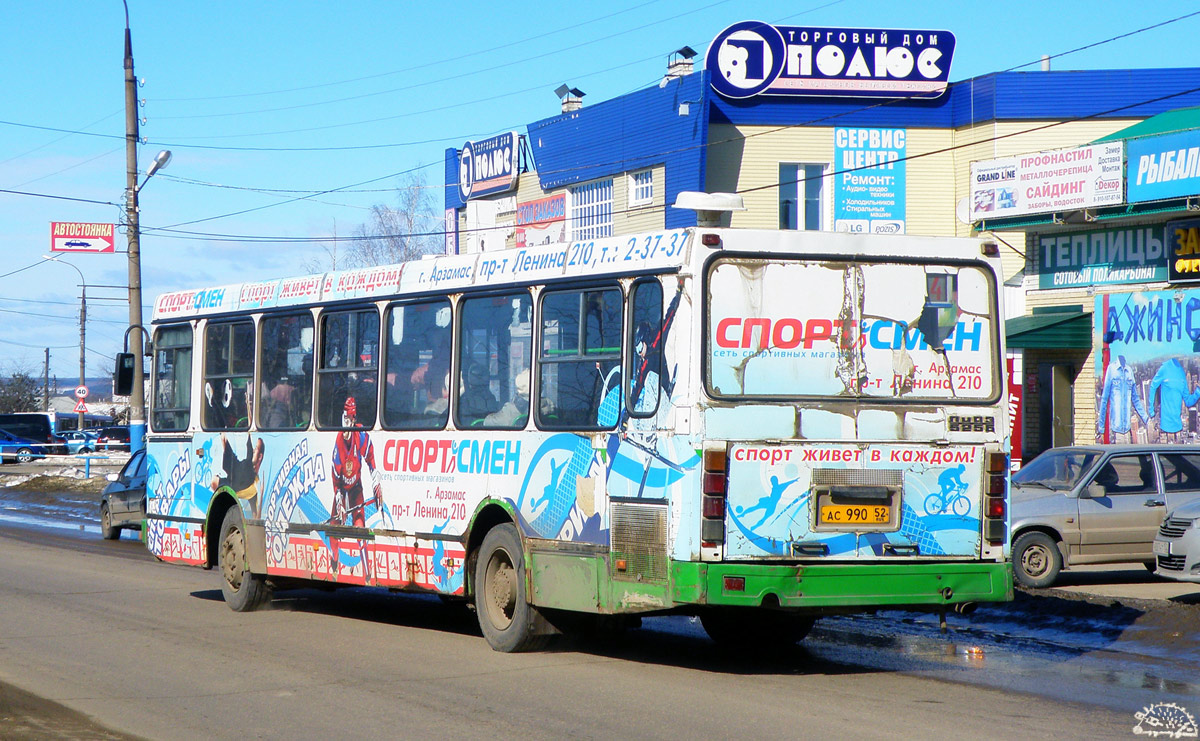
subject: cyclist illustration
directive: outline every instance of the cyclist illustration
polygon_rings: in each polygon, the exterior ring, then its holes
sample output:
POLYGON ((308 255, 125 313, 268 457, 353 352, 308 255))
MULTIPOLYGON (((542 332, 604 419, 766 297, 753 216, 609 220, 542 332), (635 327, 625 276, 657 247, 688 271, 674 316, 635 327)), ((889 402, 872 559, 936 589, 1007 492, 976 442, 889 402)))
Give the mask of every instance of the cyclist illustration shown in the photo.
POLYGON ((769 517, 775 513, 784 490, 791 485, 797 482, 799 478, 794 479, 784 482, 780 482, 777 476, 772 475, 771 480, 770 492, 765 496, 759 499, 757 503, 750 507, 743 509, 739 508, 738 514, 744 516, 755 510, 763 510, 763 517, 750 529, 755 529, 762 525, 769 517))
POLYGON ((958 516, 965 516, 970 510, 970 499, 964 494, 970 485, 961 478, 967 468, 963 463, 943 471, 938 478, 938 483, 941 491, 932 493, 926 497, 924 505, 925 510, 928 515, 942 514, 949 511, 958 516))

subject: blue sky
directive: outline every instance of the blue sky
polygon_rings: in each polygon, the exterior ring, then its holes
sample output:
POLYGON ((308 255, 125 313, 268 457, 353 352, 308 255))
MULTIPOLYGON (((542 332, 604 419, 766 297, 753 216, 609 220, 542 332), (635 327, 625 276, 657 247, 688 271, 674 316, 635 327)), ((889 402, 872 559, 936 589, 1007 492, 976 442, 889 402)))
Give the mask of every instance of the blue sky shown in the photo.
MULTIPOLYGON (((589 105, 658 83, 670 51, 688 44, 702 53, 721 28, 750 18, 785 25, 948 30, 957 38, 951 81, 1025 65, 1034 71, 1042 54, 1058 55, 1200 10, 1200 4, 1181 2, 878 2, 874 0, 761 0, 462 3, 327 1, 181 3, 128 0, 136 73, 144 81, 139 167, 143 170, 161 148, 170 148, 175 158, 141 193, 143 287, 147 306, 162 291, 297 274, 322 248, 311 243, 273 244, 172 237, 152 232, 159 226, 218 234, 307 238, 349 234, 368 219, 372 204, 394 204, 399 174, 416 170, 435 189, 441 185, 443 150, 558 113, 554 88, 565 82, 584 91, 589 105)), ((0 111, 0 189, 52 197, 0 193, 0 228, 5 254, 0 276, 0 375, 16 367, 40 373, 44 347, 51 347, 51 371, 67 386, 78 373, 78 274, 66 266, 38 262, 48 253, 50 221, 119 222, 125 179, 123 73, 124 10, 120 0, 48 0, 5 4, 5 43, 0 47, 5 83, 0 111)), ((1053 59, 1055 70, 1190 66, 1195 64, 1200 15, 1053 59)), ((88 374, 101 375, 120 345, 128 314, 126 304, 97 298, 124 295, 119 289, 89 289, 88 374)), ((125 285, 128 261, 119 254, 68 256, 90 285, 125 285)))

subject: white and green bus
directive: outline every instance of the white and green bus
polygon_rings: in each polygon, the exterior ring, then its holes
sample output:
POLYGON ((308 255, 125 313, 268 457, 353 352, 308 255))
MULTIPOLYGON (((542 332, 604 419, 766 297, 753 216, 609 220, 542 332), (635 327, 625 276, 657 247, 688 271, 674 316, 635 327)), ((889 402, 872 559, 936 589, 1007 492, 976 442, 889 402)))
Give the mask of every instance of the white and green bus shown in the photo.
POLYGON ((498 651, 535 649, 573 612, 617 619, 675 613, 698 615, 714 640, 747 643, 794 642, 822 615, 886 608, 945 610, 1013 596, 1007 540, 1008 432, 996 248, 976 239, 697 228, 430 259, 403 264, 164 294, 155 303, 146 541, 160 559, 218 569, 225 598, 234 610, 253 610, 277 588, 316 583, 428 592, 473 602, 484 637, 498 651))

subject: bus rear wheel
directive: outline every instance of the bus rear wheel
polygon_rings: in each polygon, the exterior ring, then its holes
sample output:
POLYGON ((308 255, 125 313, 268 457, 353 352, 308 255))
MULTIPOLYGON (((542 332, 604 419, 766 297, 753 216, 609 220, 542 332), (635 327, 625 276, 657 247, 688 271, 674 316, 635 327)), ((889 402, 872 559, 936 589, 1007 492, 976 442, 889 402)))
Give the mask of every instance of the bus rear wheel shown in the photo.
POLYGON ((235 505, 226 512, 220 531, 221 535, 218 548, 218 565, 222 580, 221 584, 223 596, 230 608, 237 612, 253 611, 266 602, 271 594, 264 575, 250 573, 247 559, 244 521, 239 507, 235 505))
POLYGON ((540 616, 536 608, 528 603, 523 553, 517 527, 510 522, 493 527, 485 536, 476 561, 474 597, 478 621, 483 635, 493 649, 502 652, 518 652, 536 650, 544 645, 548 637, 535 632, 540 616))
POLYGON ((706 632, 712 640, 723 647, 747 651, 763 651, 795 644, 807 636, 814 624, 815 618, 780 611, 761 608, 717 608, 707 608, 700 615, 700 620, 706 632))

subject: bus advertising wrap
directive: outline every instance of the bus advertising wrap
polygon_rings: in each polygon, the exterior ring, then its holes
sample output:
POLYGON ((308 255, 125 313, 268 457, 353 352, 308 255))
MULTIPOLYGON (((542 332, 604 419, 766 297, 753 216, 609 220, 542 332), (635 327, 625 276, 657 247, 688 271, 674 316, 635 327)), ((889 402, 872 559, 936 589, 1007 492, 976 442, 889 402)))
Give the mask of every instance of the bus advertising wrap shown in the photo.
POLYGON ((782 398, 862 396, 867 397, 988 399, 998 394, 995 327, 989 317, 989 284, 982 271, 975 269, 893 264, 841 265, 831 262, 795 262, 759 265, 732 260, 718 263, 710 275, 711 306, 708 330, 709 356, 709 384, 717 396, 782 398))

